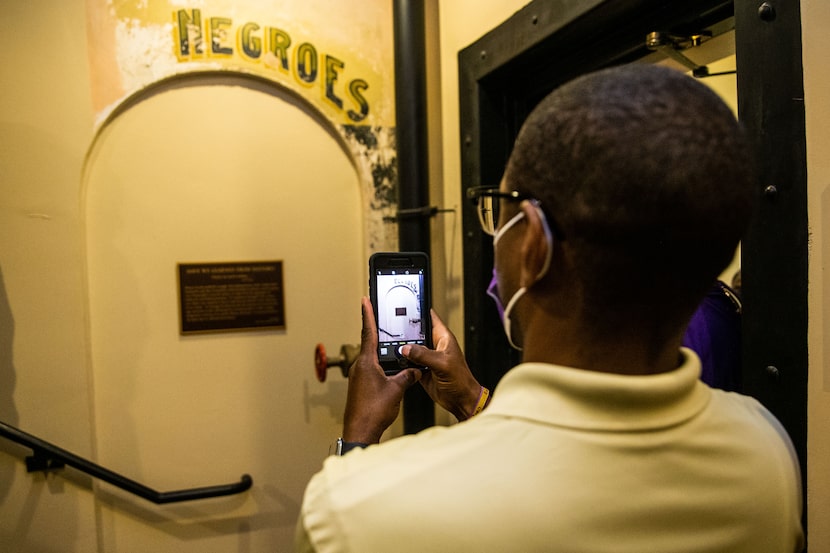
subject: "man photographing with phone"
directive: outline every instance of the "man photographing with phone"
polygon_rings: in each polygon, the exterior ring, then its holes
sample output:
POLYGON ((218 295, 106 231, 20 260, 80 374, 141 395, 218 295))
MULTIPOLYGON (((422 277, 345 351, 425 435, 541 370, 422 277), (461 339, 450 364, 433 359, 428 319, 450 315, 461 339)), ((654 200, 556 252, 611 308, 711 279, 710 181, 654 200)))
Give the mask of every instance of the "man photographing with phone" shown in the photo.
POLYGON ((792 552, 802 550, 800 475, 792 444, 778 421, 754 399, 709 388, 700 381, 700 360, 680 342, 694 309, 731 258, 751 216, 754 184, 748 146, 732 113, 707 87, 674 70, 645 65, 629 65, 586 75, 554 91, 534 109, 520 131, 499 189, 473 189, 483 230, 494 237, 496 296, 503 305, 503 321, 509 343, 522 350, 522 363, 508 371, 491 395, 476 382, 452 333, 432 312, 434 349, 408 344, 403 355, 431 370, 407 369, 387 378, 377 360, 377 331, 370 302, 364 298, 361 353, 350 371, 343 439, 353 450, 339 458, 330 458, 308 485, 298 526, 298 551, 406 552, 410 551, 487 552, 570 551, 601 552, 792 552), (405 388, 419 381, 433 399, 463 422, 450 427, 437 427, 375 445, 397 415, 405 388))

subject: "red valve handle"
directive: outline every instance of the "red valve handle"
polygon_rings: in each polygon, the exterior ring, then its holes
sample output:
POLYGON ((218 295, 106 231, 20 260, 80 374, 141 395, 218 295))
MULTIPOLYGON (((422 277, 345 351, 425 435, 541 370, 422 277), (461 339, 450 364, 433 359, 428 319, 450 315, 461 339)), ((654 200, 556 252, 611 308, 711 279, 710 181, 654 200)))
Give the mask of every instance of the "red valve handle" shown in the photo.
POLYGON ((315 373, 319 382, 325 382, 327 374, 328 365, 325 348, 322 343, 318 343, 315 349, 315 373))

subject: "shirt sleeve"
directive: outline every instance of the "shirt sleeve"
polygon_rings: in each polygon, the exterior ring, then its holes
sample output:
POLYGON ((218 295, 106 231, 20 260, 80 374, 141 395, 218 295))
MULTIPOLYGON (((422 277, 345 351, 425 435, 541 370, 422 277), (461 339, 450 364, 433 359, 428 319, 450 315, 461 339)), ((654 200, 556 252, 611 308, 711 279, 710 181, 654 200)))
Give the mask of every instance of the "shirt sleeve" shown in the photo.
POLYGON ((294 549, 295 553, 315 553, 315 550, 310 541, 308 533, 303 523, 304 522, 302 514, 301 514, 298 520, 295 533, 295 538, 294 549))
POLYGON ((332 507, 328 484, 330 475, 325 465, 331 460, 344 461, 343 457, 333 457, 324 464, 324 469, 312 477, 306 488, 295 533, 295 552, 300 553, 340 553, 347 550, 344 544, 344 538, 339 525, 340 516, 332 507))

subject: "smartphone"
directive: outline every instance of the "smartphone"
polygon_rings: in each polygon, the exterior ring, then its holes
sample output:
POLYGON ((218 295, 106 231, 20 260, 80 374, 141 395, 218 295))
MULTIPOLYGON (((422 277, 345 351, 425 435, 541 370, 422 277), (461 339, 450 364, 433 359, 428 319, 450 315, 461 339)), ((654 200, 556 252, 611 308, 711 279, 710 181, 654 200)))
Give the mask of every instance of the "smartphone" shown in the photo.
POLYGON ((369 282, 370 298, 374 309, 376 325, 378 330, 378 359, 386 374, 390 375, 410 367, 423 368, 403 357, 399 349, 405 344, 416 344, 432 347, 432 329, 430 312, 431 302, 431 279, 429 257, 423 252, 380 252, 372 255, 369 261, 369 282))

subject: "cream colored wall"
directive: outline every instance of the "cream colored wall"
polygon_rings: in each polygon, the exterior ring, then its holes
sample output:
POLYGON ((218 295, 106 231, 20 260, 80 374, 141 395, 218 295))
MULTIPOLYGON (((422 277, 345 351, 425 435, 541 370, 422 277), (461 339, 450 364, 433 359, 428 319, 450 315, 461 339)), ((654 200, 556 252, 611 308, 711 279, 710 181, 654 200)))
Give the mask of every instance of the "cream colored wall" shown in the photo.
MULTIPOLYGON (((0 55, 0 190, 0 296, 6 295, 9 309, 0 315, 4 349, 0 353, 0 416, 2 420, 85 456, 92 454, 89 384, 87 380, 79 212, 79 185, 85 151, 92 137, 92 116, 88 85, 84 0, 52 2, 3 2, 0 6, 0 19, 6 23, 0 55)), ((96 551, 94 513, 88 478, 27 474, 20 457, 30 452, 0 439, 0 551, 96 551)))
POLYGON ((159 507, 103 484, 96 489, 103 552, 130 552, 140 548, 179 553, 203 551, 252 551, 290 551, 303 491, 341 429, 347 382, 338 374, 319 384, 313 375, 312 353, 318 341, 333 349, 359 336, 358 298, 365 293, 368 271, 364 262, 359 178, 345 147, 303 102, 296 103, 281 90, 228 77, 221 81, 156 92, 118 117, 103 130, 89 156, 84 181, 91 362, 95 394, 95 427, 98 462, 163 491, 233 482, 246 472, 252 475, 255 484, 246 494, 159 507), (179 336, 176 263, 281 260, 286 328, 179 336))
POLYGON ((827 29, 830 24, 830 5, 824 0, 801 0, 807 147, 808 215, 810 236, 809 269, 809 317, 808 344, 809 366, 808 395, 808 511, 809 543, 811 553, 830 553, 830 443, 827 432, 830 421, 830 345, 823 344, 830 327, 830 281, 824 269, 830 258, 830 243, 824 231, 825 221, 830 225, 830 70, 826 58, 830 45, 827 29))

